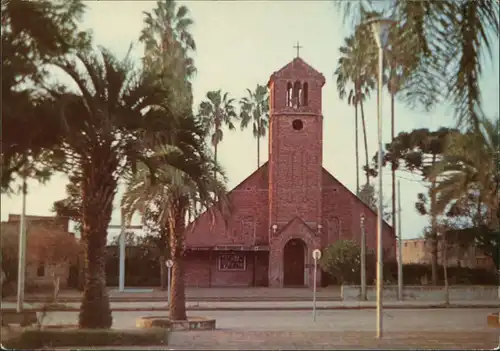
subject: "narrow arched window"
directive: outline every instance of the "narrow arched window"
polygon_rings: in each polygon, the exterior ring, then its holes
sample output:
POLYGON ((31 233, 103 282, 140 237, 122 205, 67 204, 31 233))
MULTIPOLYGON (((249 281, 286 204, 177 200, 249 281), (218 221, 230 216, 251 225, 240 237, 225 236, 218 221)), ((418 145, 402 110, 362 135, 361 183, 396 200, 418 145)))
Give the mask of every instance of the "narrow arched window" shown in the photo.
POLYGON ((304 106, 308 106, 308 84, 306 81, 303 85, 302 90, 302 105, 304 106))
POLYGON ((289 82, 287 84, 287 90, 286 95, 287 93, 286 100, 286 105, 287 107, 291 107, 292 105, 292 84, 293 83, 289 82))
POLYGON ((300 107, 300 97, 301 83, 298 81, 296 81, 293 86, 293 92, 292 97, 293 107, 298 108, 296 107, 300 107))

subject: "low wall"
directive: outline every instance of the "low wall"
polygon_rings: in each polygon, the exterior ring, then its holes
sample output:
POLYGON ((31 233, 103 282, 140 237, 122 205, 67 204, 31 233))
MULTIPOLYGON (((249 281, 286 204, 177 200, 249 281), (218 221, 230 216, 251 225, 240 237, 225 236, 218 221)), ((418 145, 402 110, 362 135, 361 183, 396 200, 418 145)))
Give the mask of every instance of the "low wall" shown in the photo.
MULTIPOLYGON (((487 301, 500 300, 500 287, 494 286, 479 286, 455 285, 449 287, 449 297, 450 301, 462 301, 466 300, 487 301)), ((430 301, 445 301, 445 295, 444 286, 405 286, 403 290, 403 300, 430 301)), ((349 301, 361 299, 361 285, 342 285, 341 290, 342 299, 349 301)), ((383 289, 383 300, 397 300, 398 294, 398 289, 397 285, 386 285, 383 289)), ((376 286, 367 286, 367 301, 376 301, 376 286)))

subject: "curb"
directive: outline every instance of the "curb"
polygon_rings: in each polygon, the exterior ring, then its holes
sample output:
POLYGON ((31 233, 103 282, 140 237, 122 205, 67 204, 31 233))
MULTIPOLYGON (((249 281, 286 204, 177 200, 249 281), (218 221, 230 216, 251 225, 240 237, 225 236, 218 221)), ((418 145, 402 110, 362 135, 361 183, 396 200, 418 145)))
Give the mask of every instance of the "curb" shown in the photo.
MULTIPOLYGON (((300 307, 276 307, 272 308, 266 307, 200 307, 193 306, 185 308, 188 311, 310 311, 313 307, 298 306, 300 307)), ((422 306, 410 305, 386 305, 382 307, 385 309, 408 309, 412 310, 433 309, 473 309, 477 308, 486 309, 492 309, 500 307, 498 304, 483 305, 472 305, 437 304, 433 305, 426 305, 422 306)), ((166 307, 153 307, 149 308, 145 307, 131 308, 112 308, 111 311, 118 312, 153 312, 168 311, 170 308, 166 307)), ((324 311, 335 310, 365 310, 376 309, 376 306, 320 306, 315 309, 324 311)), ((79 312, 80 308, 67 308, 65 309, 50 309, 45 312, 79 312)), ((34 312, 42 312, 43 308, 35 308, 31 309, 25 309, 34 312)), ((3 309, 2 312, 6 311, 7 312, 13 311, 16 309, 3 309)))
MULTIPOLYGON (((201 298, 186 299, 187 302, 310 302, 312 298, 215 298, 199 297, 201 298)), ((147 298, 134 297, 118 298, 109 298, 110 303, 120 303, 155 302, 163 302, 167 300, 166 295, 165 297, 147 298)), ((81 298, 57 298, 58 303, 81 303, 81 298)), ((317 296, 316 301, 323 302, 342 301, 341 297, 328 297, 318 298, 317 296)), ((29 299, 24 299, 24 303, 44 303, 47 301, 43 299, 29 299)), ((16 299, 3 299, 4 302, 16 303, 16 299)))

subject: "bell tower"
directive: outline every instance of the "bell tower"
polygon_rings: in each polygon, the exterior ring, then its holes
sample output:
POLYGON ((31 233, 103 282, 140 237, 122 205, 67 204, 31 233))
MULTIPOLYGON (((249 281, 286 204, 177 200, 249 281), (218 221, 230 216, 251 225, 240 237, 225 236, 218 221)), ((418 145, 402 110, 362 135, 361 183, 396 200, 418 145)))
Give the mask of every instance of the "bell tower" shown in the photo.
POLYGON ((281 227, 290 222, 293 218, 298 217, 311 227, 317 227, 322 221, 322 145, 323 127, 322 104, 322 88, 325 83, 325 77, 299 57, 295 57, 290 63, 271 75, 268 85, 270 92, 269 151, 269 211, 270 239, 279 232, 281 227))

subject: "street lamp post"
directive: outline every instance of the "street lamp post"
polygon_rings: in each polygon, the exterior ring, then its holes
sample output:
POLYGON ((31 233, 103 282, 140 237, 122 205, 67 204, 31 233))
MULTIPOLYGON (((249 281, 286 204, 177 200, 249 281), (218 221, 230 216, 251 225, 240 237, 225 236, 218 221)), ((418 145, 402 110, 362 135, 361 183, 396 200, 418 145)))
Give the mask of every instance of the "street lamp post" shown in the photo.
POLYGON ((377 115, 378 135, 378 185, 379 189, 377 209, 377 255, 376 288, 377 302, 376 300, 377 311, 376 315, 377 321, 376 330, 377 328, 377 339, 382 337, 383 324, 382 305, 383 283, 383 244, 382 240, 383 218, 383 191, 382 166, 383 158, 382 135, 382 95, 383 73, 383 59, 384 49, 387 45, 390 27, 396 22, 388 19, 374 18, 365 23, 371 25, 371 29, 378 48, 378 111, 377 115))

